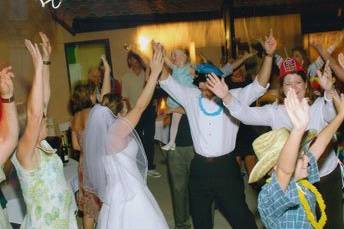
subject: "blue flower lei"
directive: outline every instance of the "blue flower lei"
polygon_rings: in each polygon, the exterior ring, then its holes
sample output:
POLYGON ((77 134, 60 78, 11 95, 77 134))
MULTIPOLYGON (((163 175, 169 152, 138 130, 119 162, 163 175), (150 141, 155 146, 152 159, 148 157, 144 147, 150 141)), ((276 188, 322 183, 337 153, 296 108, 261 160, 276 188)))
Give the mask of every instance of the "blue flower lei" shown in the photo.
POLYGON ((223 106, 218 103, 220 102, 216 102, 219 108, 217 108, 219 109, 213 112, 210 112, 206 111, 203 105, 202 100, 203 97, 202 94, 199 96, 199 105, 200 109, 205 115, 210 116, 217 116, 221 114, 223 110, 223 106))

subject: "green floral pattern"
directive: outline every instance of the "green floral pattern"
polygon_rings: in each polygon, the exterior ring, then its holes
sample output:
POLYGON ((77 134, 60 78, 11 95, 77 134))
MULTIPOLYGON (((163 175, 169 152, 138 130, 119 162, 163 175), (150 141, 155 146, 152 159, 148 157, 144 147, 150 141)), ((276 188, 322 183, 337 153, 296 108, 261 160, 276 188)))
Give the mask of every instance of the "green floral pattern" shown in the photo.
MULTIPOLYGON (((15 154, 12 158, 12 161, 17 171, 17 172, 27 209, 27 213, 21 226, 21 229, 77 229, 76 216, 75 218, 76 206, 74 196, 69 185, 67 183, 64 176, 62 160, 54 153, 50 154, 44 153, 52 150, 45 150, 39 149, 40 159, 41 157, 40 165, 35 170, 25 170, 18 161, 15 154)), ((46 141, 45 144, 41 144, 47 146, 46 141)))

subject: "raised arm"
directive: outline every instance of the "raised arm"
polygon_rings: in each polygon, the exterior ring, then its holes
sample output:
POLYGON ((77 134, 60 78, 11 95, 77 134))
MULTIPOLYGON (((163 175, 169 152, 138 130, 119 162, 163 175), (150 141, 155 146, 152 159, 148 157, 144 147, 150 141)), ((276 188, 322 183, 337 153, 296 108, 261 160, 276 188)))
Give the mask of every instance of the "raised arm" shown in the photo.
POLYGON ((11 67, 5 67, 0 72, 0 94, 2 102, 0 102, 1 109, 0 120, 0 166, 3 166, 6 161, 13 151, 17 143, 18 139, 18 124, 16 107, 14 102, 13 85, 12 79, 14 75, 11 67))
POLYGON ((254 52, 250 52, 252 53, 246 53, 242 56, 237 59, 231 63, 230 64, 233 70, 235 70, 241 66, 245 61, 255 55, 257 54, 254 52))
POLYGON ((25 44, 32 58, 33 63, 34 67, 34 73, 31 91, 28 97, 27 106, 27 120, 25 129, 23 135, 19 141, 17 153, 17 157, 22 166, 29 169, 34 167, 34 154, 36 145, 38 141, 41 130, 44 108, 43 101, 43 83, 44 83, 42 71, 43 71, 43 61, 37 44, 32 44, 30 40, 25 40, 25 44))
POLYGON ((286 190, 293 175, 295 170, 296 163, 299 153, 299 149, 302 138, 306 129, 308 125, 309 119, 309 106, 305 98, 300 102, 297 97, 295 92, 292 88, 287 94, 287 98, 285 100, 285 104, 288 115, 293 125, 293 127, 287 141, 284 146, 280 154, 276 167, 276 176, 282 190, 286 190))
POLYGON ((262 87, 266 87, 268 84, 270 80, 271 71, 272 67, 273 57, 275 51, 277 47, 277 42, 273 35, 272 30, 271 30, 269 35, 266 39, 263 46, 267 55, 265 55, 263 63, 261 68, 257 76, 257 79, 259 83, 262 87))
POLYGON ((42 48, 43 69, 43 81, 44 79, 43 87, 43 91, 44 109, 44 113, 46 116, 51 93, 50 86, 50 65, 51 63, 50 58, 52 49, 48 37, 42 32, 39 33, 42 43, 40 44, 42 48))
POLYGON ((335 72, 336 75, 339 79, 340 80, 344 82, 344 69, 339 66, 334 58, 327 52, 329 51, 323 50, 323 49, 322 45, 318 43, 313 43, 312 45, 314 46, 324 60, 327 61, 329 60, 331 69, 335 72))
MULTIPOLYGON (((158 78, 161 72, 163 65, 163 56, 161 48, 157 48, 154 53, 150 65, 151 71, 150 76, 144 88, 132 110, 128 113, 125 117, 128 121, 132 127, 135 127, 140 119, 142 114, 150 102, 154 92, 158 78)), ((128 136, 128 134, 133 130, 130 128, 126 128, 129 126, 120 124, 116 126, 120 131, 121 129, 119 138, 120 137, 124 138, 124 137, 128 136)))
POLYGON ((323 115, 324 121, 329 122, 335 117, 335 110, 333 105, 332 98, 335 92, 334 84, 334 80, 332 76, 332 72, 330 67, 329 66, 329 60, 325 65, 324 70, 323 72, 317 71, 317 72, 319 79, 320 86, 323 88, 324 92, 324 97, 322 98, 318 98, 319 101, 315 101, 315 103, 317 103, 321 102, 321 111, 323 115))
POLYGON ((110 93, 111 91, 111 79, 110 75, 111 69, 109 64, 104 54, 103 56, 102 54, 101 59, 104 66, 104 75, 103 82, 100 94, 100 101, 102 101, 104 95, 110 93))
POLYGON ((253 83, 249 85, 244 88, 228 91, 228 87, 223 78, 221 80, 217 77, 212 74, 208 75, 207 84, 207 88, 211 91, 218 97, 222 100, 227 109, 230 111, 231 115, 247 125, 254 125, 271 126, 273 118, 272 107, 271 105, 260 107, 248 107, 254 100, 250 96, 250 94, 263 94, 264 89, 260 88, 256 88, 253 83), (236 93, 235 97, 232 93, 236 93), (240 97, 240 101, 236 99, 240 97), (257 90, 257 92, 253 91, 257 90))
POLYGON ((310 148, 310 150, 314 155, 317 160, 318 160, 325 151, 326 148, 330 142, 336 132, 343 122, 344 116, 344 94, 341 94, 340 96, 336 93, 337 94, 333 97, 335 105, 337 109, 337 114, 335 118, 319 133, 315 141, 310 148))

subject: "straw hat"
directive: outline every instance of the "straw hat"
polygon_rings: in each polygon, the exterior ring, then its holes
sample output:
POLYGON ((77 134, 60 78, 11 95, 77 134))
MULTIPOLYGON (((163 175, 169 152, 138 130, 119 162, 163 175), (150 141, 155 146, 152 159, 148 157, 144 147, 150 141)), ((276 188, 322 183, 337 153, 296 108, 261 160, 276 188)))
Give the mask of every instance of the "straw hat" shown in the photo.
POLYGON ((278 160, 281 151, 287 140, 289 136, 289 131, 285 128, 279 128, 281 129, 276 129, 268 132, 258 137, 252 144, 253 148, 258 159, 259 160, 253 169, 249 177, 249 184, 257 181, 267 174, 276 164, 278 160))
MULTIPOLYGON (((279 128, 281 129, 276 129, 268 132, 256 138, 252 144, 253 148, 258 159, 259 160, 253 169, 249 177, 249 183, 253 183, 257 181, 266 175, 276 164, 278 160, 280 154, 289 136, 289 131, 285 128, 279 128)), ((300 150, 304 150, 309 147, 310 143, 317 137, 317 131, 313 129, 306 131, 303 137, 300 145, 300 150)))

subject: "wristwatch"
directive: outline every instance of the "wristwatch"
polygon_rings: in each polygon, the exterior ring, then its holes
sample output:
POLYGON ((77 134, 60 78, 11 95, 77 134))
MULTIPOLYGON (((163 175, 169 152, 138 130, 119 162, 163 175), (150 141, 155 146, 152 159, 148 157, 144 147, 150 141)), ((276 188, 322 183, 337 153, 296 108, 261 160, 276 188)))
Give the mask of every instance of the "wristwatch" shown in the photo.
POLYGON ((10 103, 14 102, 15 98, 14 100, 14 96, 11 97, 7 99, 1 97, 1 102, 4 103, 10 103))

